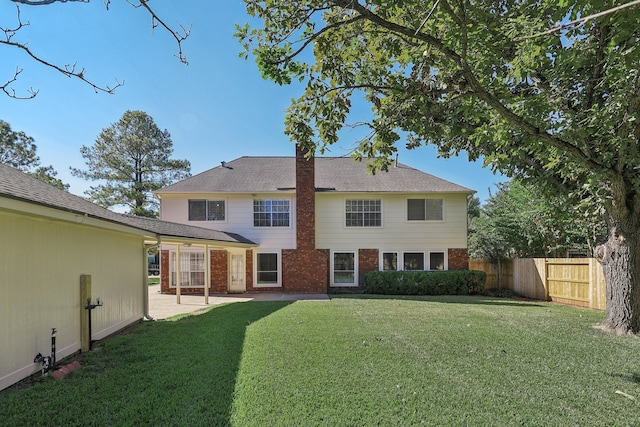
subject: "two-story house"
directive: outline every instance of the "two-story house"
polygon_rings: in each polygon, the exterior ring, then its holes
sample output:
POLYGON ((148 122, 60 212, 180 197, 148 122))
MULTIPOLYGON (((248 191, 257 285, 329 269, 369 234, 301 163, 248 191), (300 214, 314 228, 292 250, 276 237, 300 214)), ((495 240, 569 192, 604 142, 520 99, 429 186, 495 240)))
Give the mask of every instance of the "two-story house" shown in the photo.
POLYGON ((295 157, 241 157, 157 191, 163 220, 195 225, 237 234, 256 244, 255 248, 212 248, 163 245, 161 253, 162 292, 175 293, 177 277, 181 277, 180 292, 203 292, 205 270, 210 274, 210 292, 278 291, 283 292, 326 292, 331 289, 356 288, 362 284, 364 272, 375 270, 448 270, 468 268, 467 236, 467 201, 474 191, 399 163, 387 172, 368 173, 365 162, 359 163, 350 158, 320 157, 306 158, 298 147, 295 157))

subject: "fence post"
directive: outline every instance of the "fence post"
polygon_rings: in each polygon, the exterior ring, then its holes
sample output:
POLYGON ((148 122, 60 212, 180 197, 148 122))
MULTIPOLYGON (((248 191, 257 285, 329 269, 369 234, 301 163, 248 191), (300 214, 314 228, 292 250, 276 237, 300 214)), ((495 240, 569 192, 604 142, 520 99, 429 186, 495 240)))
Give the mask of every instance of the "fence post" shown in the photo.
POLYGON ((549 293, 549 264, 547 259, 545 257, 544 262, 544 267, 545 265, 544 272, 543 284, 544 288, 544 297, 545 301, 549 301, 550 300, 549 293))

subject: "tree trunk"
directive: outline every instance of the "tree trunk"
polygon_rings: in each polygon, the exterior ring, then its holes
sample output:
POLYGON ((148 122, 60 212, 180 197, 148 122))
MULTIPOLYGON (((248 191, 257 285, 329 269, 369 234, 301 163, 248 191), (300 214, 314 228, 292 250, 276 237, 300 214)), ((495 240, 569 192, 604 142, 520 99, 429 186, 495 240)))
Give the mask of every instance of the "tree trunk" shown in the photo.
POLYGON ((604 330, 614 331, 618 334, 634 334, 640 332, 640 241, 638 237, 640 225, 640 221, 637 214, 632 214, 624 218, 612 218, 612 225, 608 242, 595 248, 595 257, 602 264, 606 283, 606 318, 599 327, 604 330))

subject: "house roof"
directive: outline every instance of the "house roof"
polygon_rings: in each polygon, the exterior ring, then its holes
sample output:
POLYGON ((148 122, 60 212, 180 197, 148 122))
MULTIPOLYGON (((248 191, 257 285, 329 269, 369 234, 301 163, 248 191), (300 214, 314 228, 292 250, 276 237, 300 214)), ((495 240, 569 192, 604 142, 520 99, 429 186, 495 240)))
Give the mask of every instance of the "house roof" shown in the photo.
POLYGON ((84 199, 50 185, 20 171, 0 163, 0 196, 46 207, 90 217, 138 229, 162 238, 182 238, 213 241, 222 243, 255 245, 255 243, 237 234, 224 232, 149 218, 139 217, 117 213, 97 205, 84 199))
MULTIPOLYGON (((472 194, 473 190, 445 180, 400 163, 395 167, 389 168, 388 172, 381 171, 373 175, 367 171, 366 162, 356 162, 350 157, 315 157, 315 183, 317 191, 354 192, 368 192, 465 193, 472 194)), ((170 193, 255 193, 294 190, 296 185, 295 174, 295 157, 249 157, 245 156, 208 170, 166 187, 156 192, 157 194, 170 193)))

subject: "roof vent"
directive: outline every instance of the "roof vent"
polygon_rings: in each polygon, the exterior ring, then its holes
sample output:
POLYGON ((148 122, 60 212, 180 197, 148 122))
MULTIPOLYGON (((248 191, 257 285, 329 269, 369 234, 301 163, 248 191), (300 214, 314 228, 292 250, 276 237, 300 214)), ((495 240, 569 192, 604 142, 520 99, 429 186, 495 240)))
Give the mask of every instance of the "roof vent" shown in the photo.
POLYGON ((223 168, 226 167, 226 161, 221 161, 221 165, 223 168))

